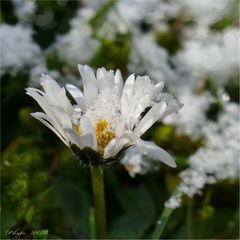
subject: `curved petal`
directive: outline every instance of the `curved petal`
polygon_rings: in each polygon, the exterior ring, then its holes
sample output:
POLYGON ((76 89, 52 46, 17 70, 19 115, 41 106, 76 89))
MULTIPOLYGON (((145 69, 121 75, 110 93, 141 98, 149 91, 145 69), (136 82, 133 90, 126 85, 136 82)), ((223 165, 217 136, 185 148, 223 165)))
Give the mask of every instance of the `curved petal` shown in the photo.
POLYGON ((138 136, 140 136, 152 126, 164 113, 166 109, 167 105, 165 102, 160 102, 156 104, 147 112, 147 113, 142 119, 139 123, 137 127, 135 128, 134 133, 138 136))
POLYGON ((104 159, 115 156, 122 148, 130 143, 130 140, 127 134, 124 134, 118 138, 111 140, 105 148, 104 152, 104 156, 102 157, 106 158, 104 159))
POLYGON ((170 155, 170 154, 163 149, 153 143, 145 141, 140 141, 142 142, 140 146, 146 153, 148 156, 150 158, 154 160, 158 160, 162 162, 171 167, 175 168, 177 166, 174 160, 170 155))
POLYGON ((64 112, 61 108, 55 107, 53 105, 52 110, 53 111, 55 115, 58 119, 62 127, 66 127, 71 128, 72 126, 72 124, 70 116, 64 112))
POLYGON ((123 80, 122 75, 120 70, 117 70, 114 77, 115 79, 115 87, 117 91, 118 96, 121 96, 123 89, 123 80))
POLYGON ((121 112, 124 116, 128 116, 129 114, 129 101, 131 96, 135 81, 135 77, 134 74, 131 74, 127 79, 124 85, 122 93, 121 102, 121 112))
POLYGON ((69 144, 67 138, 64 133, 63 130, 61 134, 55 127, 54 124, 49 117, 45 114, 40 112, 35 112, 37 113, 31 113, 31 116, 35 118, 45 125, 46 126, 51 130, 62 140, 65 145, 69 147, 69 144))
POLYGON ((91 141, 91 146, 90 146, 93 150, 97 151, 97 140, 94 127, 93 127, 91 122, 89 118, 86 116, 82 116, 80 121, 80 125, 83 130, 83 135, 89 135, 89 133, 92 137, 91 138, 92 143, 91 141))
POLYGON ((71 128, 64 128, 64 130, 67 134, 68 132, 69 141, 75 144, 81 149, 82 149, 87 146, 87 147, 91 147, 91 142, 92 144, 91 137, 93 137, 89 134, 87 134, 85 135, 80 137, 76 131, 75 131, 71 128))
POLYGON ((171 167, 176 167, 176 164, 172 157, 163 149, 158 146, 152 142, 144 141, 135 134, 136 133, 130 132, 129 135, 129 137, 132 141, 135 146, 139 148, 150 158, 154 160, 159 160, 171 167))
POLYGON ((98 90, 96 77, 95 77, 94 73, 90 67, 86 66, 78 65, 78 68, 81 75, 83 81, 83 85, 85 100, 87 105, 88 105, 92 104, 98 95, 98 90))
POLYGON ((155 87, 153 91, 153 95, 152 95, 154 99, 158 97, 164 87, 164 82, 162 81, 158 83, 155 85, 155 87))
POLYGON ((27 95, 31 96, 32 98, 36 100, 36 101, 39 105, 44 111, 53 122, 54 124, 58 129, 61 128, 59 119, 56 116, 53 110, 52 111, 52 106, 50 106, 48 102, 46 100, 45 96, 41 95, 41 93, 39 93, 39 90, 34 88, 27 88, 26 91, 27 95))
POLYGON ((60 91, 61 89, 61 88, 58 83, 54 80, 48 75, 44 74, 41 74, 41 84, 45 92, 48 96, 49 98, 52 102, 56 101, 55 93, 60 91))
POLYGON ((100 91, 105 88, 109 88, 111 89, 113 88, 115 83, 114 82, 114 76, 113 71, 108 71, 103 67, 98 69, 97 70, 97 74, 96 72, 97 78, 98 88, 100 91))
POLYGON ((42 85, 47 97, 47 99, 49 102, 50 104, 63 108, 70 116, 73 112, 73 107, 70 102, 66 95, 65 89, 60 87, 56 81, 52 79, 49 75, 42 74, 41 77, 41 85, 42 85))
POLYGON ((162 118, 164 118, 169 115, 173 113, 177 113, 183 106, 183 104, 179 103, 176 105, 169 106, 169 104, 166 109, 166 110, 161 117, 162 118))
POLYGON ((66 86, 65 86, 67 90, 71 95, 82 110, 85 111, 85 101, 84 96, 81 90, 75 86, 71 84, 66 84, 66 86))

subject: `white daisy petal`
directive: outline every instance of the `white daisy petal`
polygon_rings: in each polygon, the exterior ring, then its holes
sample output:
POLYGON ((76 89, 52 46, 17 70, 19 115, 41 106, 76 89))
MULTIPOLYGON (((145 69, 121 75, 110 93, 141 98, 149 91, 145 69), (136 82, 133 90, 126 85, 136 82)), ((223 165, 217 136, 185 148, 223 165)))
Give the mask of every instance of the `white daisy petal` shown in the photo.
POLYGON ((127 135, 125 134, 124 134, 118 138, 116 138, 109 142, 107 146, 105 148, 104 154, 103 156, 105 159, 111 157, 115 156, 122 148, 130 143, 130 141, 127 135))
POLYGON ((93 136, 91 138, 91 145, 92 146, 88 145, 89 146, 94 150, 97 151, 97 141, 95 133, 95 130, 92 125, 90 119, 86 116, 82 116, 80 123, 81 129, 83 130, 83 134, 85 135, 89 135, 93 136))
POLYGON ((78 68, 82 78, 83 84, 84 93, 86 104, 89 105, 93 103, 96 98, 98 94, 98 92, 97 81, 95 76, 92 70, 87 66, 78 65, 78 68))
POLYGON ((48 96, 51 101, 54 102, 56 101, 55 93, 61 90, 61 88, 56 81, 52 79, 49 75, 43 74, 41 76, 41 84, 45 92, 48 96))
POLYGON ((97 78, 98 87, 100 91, 106 88, 113 89, 115 83, 114 76, 112 71, 106 71, 106 69, 104 68, 101 68, 97 69, 97 74, 96 72, 97 78))
POLYGON ((155 85, 155 88, 153 92, 153 96, 154 98, 158 97, 160 93, 164 87, 164 85, 165 85, 163 81, 160 82, 155 85))
POLYGON ((67 137, 62 135, 58 132, 50 118, 45 114, 43 113, 38 112, 34 113, 31 113, 31 117, 32 116, 38 120, 46 126, 51 130, 62 140, 65 145, 69 147, 68 140, 67 142, 67 137))
POLYGON ((137 127, 134 129, 134 133, 138 136, 140 136, 150 128, 156 121, 160 119, 160 118, 164 113, 167 106, 168 105, 164 102, 160 102, 160 103, 155 104, 147 113, 142 119, 139 123, 137 127))
POLYGON ((66 84, 66 86, 65 86, 67 90, 71 95, 82 110, 85 111, 85 103, 84 96, 81 90, 75 86, 71 84, 66 84))
POLYGON ((27 95, 31 96, 32 98, 36 100, 36 101, 48 116, 53 120, 55 121, 53 122, 57 122, 59 123, 58 119, 56 117, 53 112, 51 107, 47 101, 46 101, 45 97, 42 96, 37 89, 31 88, 27 88, 26 91, 27 95))
POLYGON ((163 149, 153 143, 145 141, 142 141, 142 144, 140 146, 146 153, 148 156, 150 158, 154 160, 158 160, 162 162, 171 167, 175 168, 176 166, 176 164, 174 160, 170 155, 169 153, 168 153, 163 149))
POLYGON ((71 128, 72 126, 72 124, 70 116, 64 112, 61 108, 56 107, 52 107, 52 109, 55 115, 59 121, 62 127, 66 127, 71 128))
POLYGON ((77 145, 80 149, 83 149, 84 148, 84 144, 80 138, 80 137, 76 131, 71 128, 63 128, 63 129, 68 135, 70 142, 77 145))
POLYGON ((65 89, 60 87, 57 82, 50 77, 50 76, 43 74, 42 73, 41 80, 41 85, 42 85, 47 97, 49 102, 53 105, 64 108, 64 109, 70 116, 73 112, 73 108, 69 100, 66 95, 65 89))
POLYGON ((120 97, 121 96, 123 88, 123 80, 122 75, 120 70, 117 70, 115 74, 115 87, 117 91, 117 93, 120 97))
POLYGON ((162 118, 164 118, 173 113, 177 113, 183 106, 183 104, 179 103, 179 104, 171 106, 167 106, 166 110, 161 117, 162 118))
POLYGON ((124 85, 122 93, 121 102, 121 111, 124 116, 128 116, 129 112, 129 103, 130 97, 132 93, 133 87, 134 86, 135 78, 134 74, 131 74, 127 79, 124 85))

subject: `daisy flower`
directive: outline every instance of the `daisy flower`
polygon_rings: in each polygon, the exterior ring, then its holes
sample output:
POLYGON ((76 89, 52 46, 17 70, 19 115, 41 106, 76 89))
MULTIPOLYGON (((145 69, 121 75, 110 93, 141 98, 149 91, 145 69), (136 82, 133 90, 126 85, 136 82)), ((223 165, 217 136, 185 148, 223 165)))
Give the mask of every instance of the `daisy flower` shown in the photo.
POLYGON ((32 113, 31 115, 40 121, 50 129, 62 140, 64 144, 72 149, 76 155, 78 155, 83 163, 95 165, 101 164, 112 160, 119 156, 120 152, 133 145, 140 147, 145 154, 150 158, 159 160, 172 167, 176 166, 175 162, 171 156, 163 149, 151 142, 142 140, 141 137, 155 122, 179 110, 182 105, 180 104, 167 94, 161 92, 164 86, 164 82, 160 82, 156 84, 147 76, 140 76, 130 75, 124 83, 120 71, 107 71, 103 68, 98 68, 95 75, 94 71, 88 66, 77 65, 83 81, 83 92, 74 85, 67 84, 64 88, 59 86, 50 76, 42 74, 41 79, 41 84, 44 91, 34 88, 27 88, 26 93, 36 100, 45 113, 41 112, 32 113), (75 102, 72 104, 66 93, 66 89, 71 96, 75 102))

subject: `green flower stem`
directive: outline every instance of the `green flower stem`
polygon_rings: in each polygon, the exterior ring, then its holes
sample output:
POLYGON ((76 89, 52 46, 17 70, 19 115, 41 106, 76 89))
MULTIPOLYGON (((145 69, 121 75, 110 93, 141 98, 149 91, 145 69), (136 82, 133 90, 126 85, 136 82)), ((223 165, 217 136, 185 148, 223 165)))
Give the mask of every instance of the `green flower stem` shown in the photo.
POLYGON ((95 212, 96 230, 96 237, 99 239, 104 239, 106 238, 107 228, 106 220, 105 205, 104 186, 103 169, 101 166, 94 166, 91 168, 91 172, 92 184, 93 192, 95 208, 95 212))
POLYGON ((90 239, 96 239, 96 234, 95 219, 95 212, 93 207, 92 206, 89 210, 89 231, 90 239))
POLYGON ((153 233, 152 238, 153 239, 160 239, 167 222, 168 222, 169 219, 171 215, 174 210, 175 209, 169 208, 164 208, 164 209, 159 220, 158 219, 157 225, 153 233))

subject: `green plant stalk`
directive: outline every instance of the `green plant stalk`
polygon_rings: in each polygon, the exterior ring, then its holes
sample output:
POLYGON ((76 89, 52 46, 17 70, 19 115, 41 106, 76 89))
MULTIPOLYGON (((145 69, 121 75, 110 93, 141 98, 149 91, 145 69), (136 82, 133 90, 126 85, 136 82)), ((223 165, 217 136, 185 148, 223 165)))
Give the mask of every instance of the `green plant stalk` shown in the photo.
MULTIPOLYGON (((208 189, 206 194, 205 197, 203 204, 202 210, 203 209, 208 206, 212 195, 212 189, 208 189)), ((199 237, 201 238, 203 234, 203 230, 205 225, 205 221, 206 220, 202 219, 200 224, 199 231, 199 237)))
POLYGON ((93 166, 91 169, 92 186, 93 192, 94 202, 95 208, 95 212, 96 232, 96 237, 99 239, 105 239, 107 234, 107 226, 106 221, 105 204, 104 187, 103 168, 100 166, 93 166))
POLYGON ((167 222, 168 222, 169 219, 174 209, 170 208, 164 208, 164 209, 159 220, 157 221, 157 225, 153 233, 152 238, 153 239, 160 239, 167 222))
POLYGON ((189 199, 187 207, 187 229, 188 239, 192 239, 192 199, 189 199))

